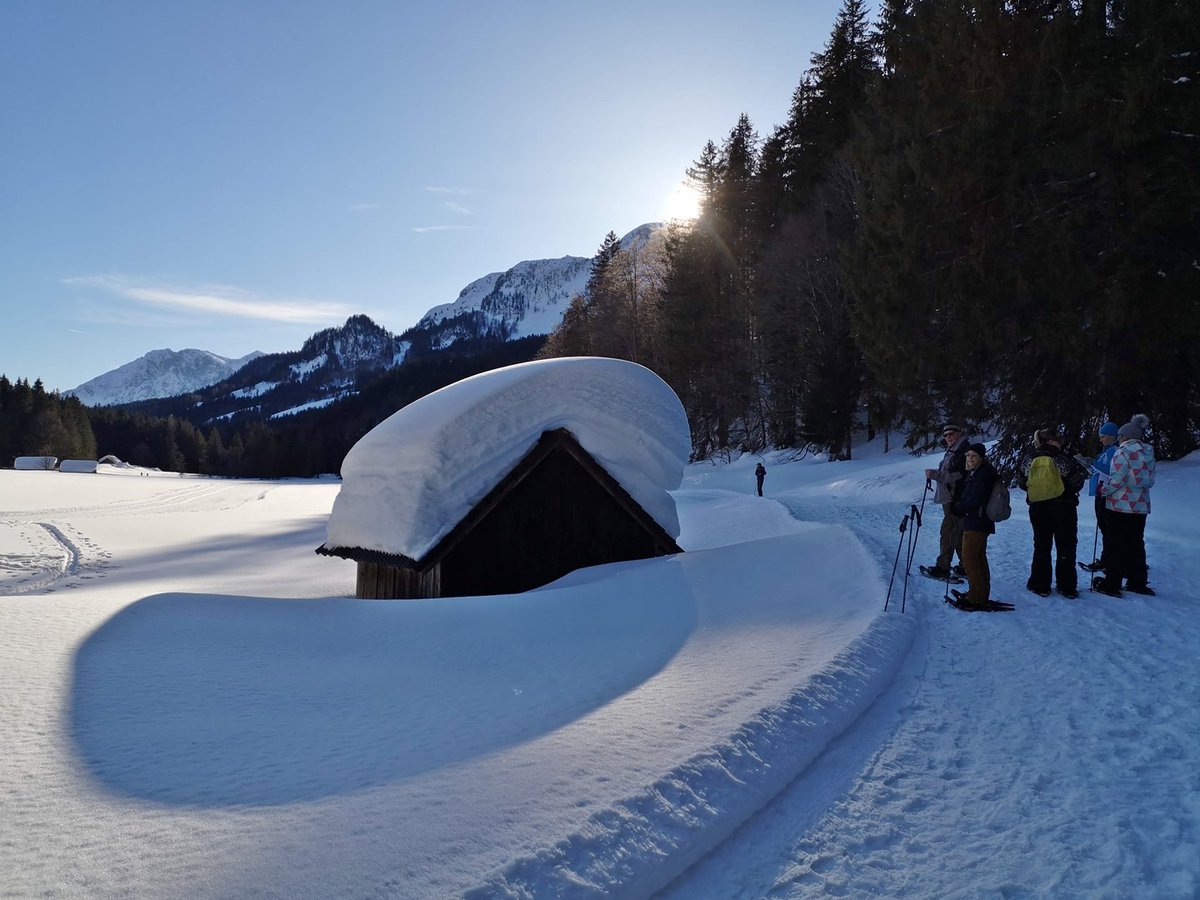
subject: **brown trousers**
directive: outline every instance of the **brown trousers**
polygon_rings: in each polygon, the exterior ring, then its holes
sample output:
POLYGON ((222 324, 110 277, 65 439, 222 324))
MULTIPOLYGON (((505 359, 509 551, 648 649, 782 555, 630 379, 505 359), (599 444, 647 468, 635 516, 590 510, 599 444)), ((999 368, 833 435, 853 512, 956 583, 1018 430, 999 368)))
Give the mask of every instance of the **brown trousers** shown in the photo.
POLYGON ((939 568, 949 571, 954 561, 956 552, 960 562, 965 566, 962 543, 962 518, 954 513, 952 509, 952 503, 943 504, 944 513, 940 533, 939 553, 936 563, 939 568))
POLYGON ((988 533, 979 531, 965 531, 962 535, 962 562, 969 585, 966 597, 969 602, 981 603, 990 599, 990 571, 986 553, 988 533))

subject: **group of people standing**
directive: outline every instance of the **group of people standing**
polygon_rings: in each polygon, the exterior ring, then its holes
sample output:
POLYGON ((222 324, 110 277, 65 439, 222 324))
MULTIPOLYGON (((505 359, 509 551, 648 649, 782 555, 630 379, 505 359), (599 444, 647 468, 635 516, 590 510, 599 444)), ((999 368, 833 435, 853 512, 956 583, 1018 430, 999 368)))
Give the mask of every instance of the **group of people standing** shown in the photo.
MULTIPOLYGON (((1033 554, 1026 589, 1043 597, 1050 595, 1052 584, 1064 597, 1078 598, 1077 537, 1079 495, 1085 484, 1095 500, 1098 535, 1103 541, 1101 555, 1080 567, 1092 574, 1091 589, 1112 596, 1121 596, 1122 589, 1153 596, 1148 584, 1144 536, 1156 466, 1152 448, 1143 440, 1150 420, 1140 413, 1122 427, 1108 421, 1098 429, 1103 449, 1095 460, 1069 455, 1063 448, 1063 435, 1055 428, 1041 428, 1033 434, 1033 447, 1024 455, 1017 471, 1017 485, 1025 492, 1033 534, 1033 554)), ((987 458, 985 445, 971 442, 962 425, 953 421, 942 428, 946 451, 937 469, 925 469, 926 478, 936 486, 933 500, 944 508, 936 565, 924 569, 926 574, 940 578, 964 575, 970 589, 959 598, 962 606, 982 608, 990 599, 990 572, 986 552, 987 538, 996 531, 985 510, 999 475, 987 458), (957 553, 961 565, 952 565, 957 553)))

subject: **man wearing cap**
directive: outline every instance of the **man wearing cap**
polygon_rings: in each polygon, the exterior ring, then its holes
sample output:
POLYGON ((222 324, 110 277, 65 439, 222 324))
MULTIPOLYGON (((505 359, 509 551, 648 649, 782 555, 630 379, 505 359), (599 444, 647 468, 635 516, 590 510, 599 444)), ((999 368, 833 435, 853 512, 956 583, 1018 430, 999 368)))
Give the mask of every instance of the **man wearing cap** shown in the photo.
POLYGON ((949 421, 943 428, 943 438, 947 448, 938 469, 927 468, 925 474, 927 479, 936 482, 934 501, 942 505, 943 517, 940 534, 939 554, 935 566, 922 569, 926 574, 936 578, 948 578, 956 553, 961 564, 955 568, 962 573, 962 518, 954 512, 954 503, 960 498, 966 474, 965 458, 969 440, 961 424, 949 421))
POLYGON ((1088 495, 1094 497, 1094 507, 1097 525, 1101 539, 1099 556, 1090 563, 1081 566, 1084 570, 1092 572, 1103 572, 1106 567, 1106 549, 1108 541, 1108 527, 1106 503, 1100 487, 1109 479, 1111 461, 1117 448, 1118 426, 1110 421, 1106 421, 1100 428, 1098 432, 1102 450, 1091 464, 1091 474, 1088 486, 1088 495))

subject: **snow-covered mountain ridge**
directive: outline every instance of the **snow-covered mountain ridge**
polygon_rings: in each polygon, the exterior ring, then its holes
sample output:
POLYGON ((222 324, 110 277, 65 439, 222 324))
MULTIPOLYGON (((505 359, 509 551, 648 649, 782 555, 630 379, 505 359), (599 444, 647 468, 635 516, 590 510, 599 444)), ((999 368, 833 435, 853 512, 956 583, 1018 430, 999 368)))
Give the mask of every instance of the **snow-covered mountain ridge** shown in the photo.
POLYGON ((186 393, 218 382, 228 377, 252 360, 264 355, 258 351, 239 358, 228 358, 209 351, 190 348, 178 351, 167 349, 152 350, 140 358, 90 380, 65 393, 76 397, 86 405, 94 406, 119 404, 186 393))
MULTIPOLYGON (((572 298, 584 293, 591 270, 592 258, 565 256, 558 259, 531 260, 523 261, 504 272, 489 274, 469 284, 454 302, 434 307, 420 319, 414 329, 430 333, 432 347, 446 347, 462 337, 480 337, 486 334, 497 334, 507 339, 550 333, 559 323, 572 298)), ((663 227, 660 223, 647 223, 626 234, 619 243, 624 248, 643 243, 663 227)))
MULTIPOLYGON (((463 341, 508 341, 552 332, 573 298, 585 291, 593 259, 568 255, 557 259, 525 260, 502 272, 491 273, 469 283, 454 301, 432 307, 416 324, 397 336, 364 315, 351 316, 344 325, 323 329, 307 339, 300 350, 273 354, 253 354, 210 373, 199 374, 190 354, 218 361, 226 358, 204 351, 154 351, 141 359, 97 378, 71 391, 87 405, 110 405, 189 395, 188 408, 201 411, 200 420, 214 421, 242 413, 270 418, 330 404, 356 391, 361 380, 401 365, 412 354, 440 353, 463 341)), ((663 226, 655 222, 636 228, 620 240, 623 248, 644 242, 663 226)))

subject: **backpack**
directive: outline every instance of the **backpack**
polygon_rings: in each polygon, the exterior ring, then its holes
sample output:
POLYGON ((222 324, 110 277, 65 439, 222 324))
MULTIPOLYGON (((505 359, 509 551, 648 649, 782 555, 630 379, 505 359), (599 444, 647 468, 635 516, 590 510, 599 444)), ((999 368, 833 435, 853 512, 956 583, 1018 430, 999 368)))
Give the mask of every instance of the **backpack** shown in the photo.
POLYGON ((1033 458, 1026 481, 1026 489, 1028 502, 1033 503, 1054 499, 1062 495, 1065 491, 1064 483, 1056 465, 1051 457, 1043 455, 1033 458))
POLYGON ((997 477, 995 481, 984 509, 985 515, 994 523, 1005 521, 1011 517, 1011 511, 1010 494, 1007 485, 997 477))

